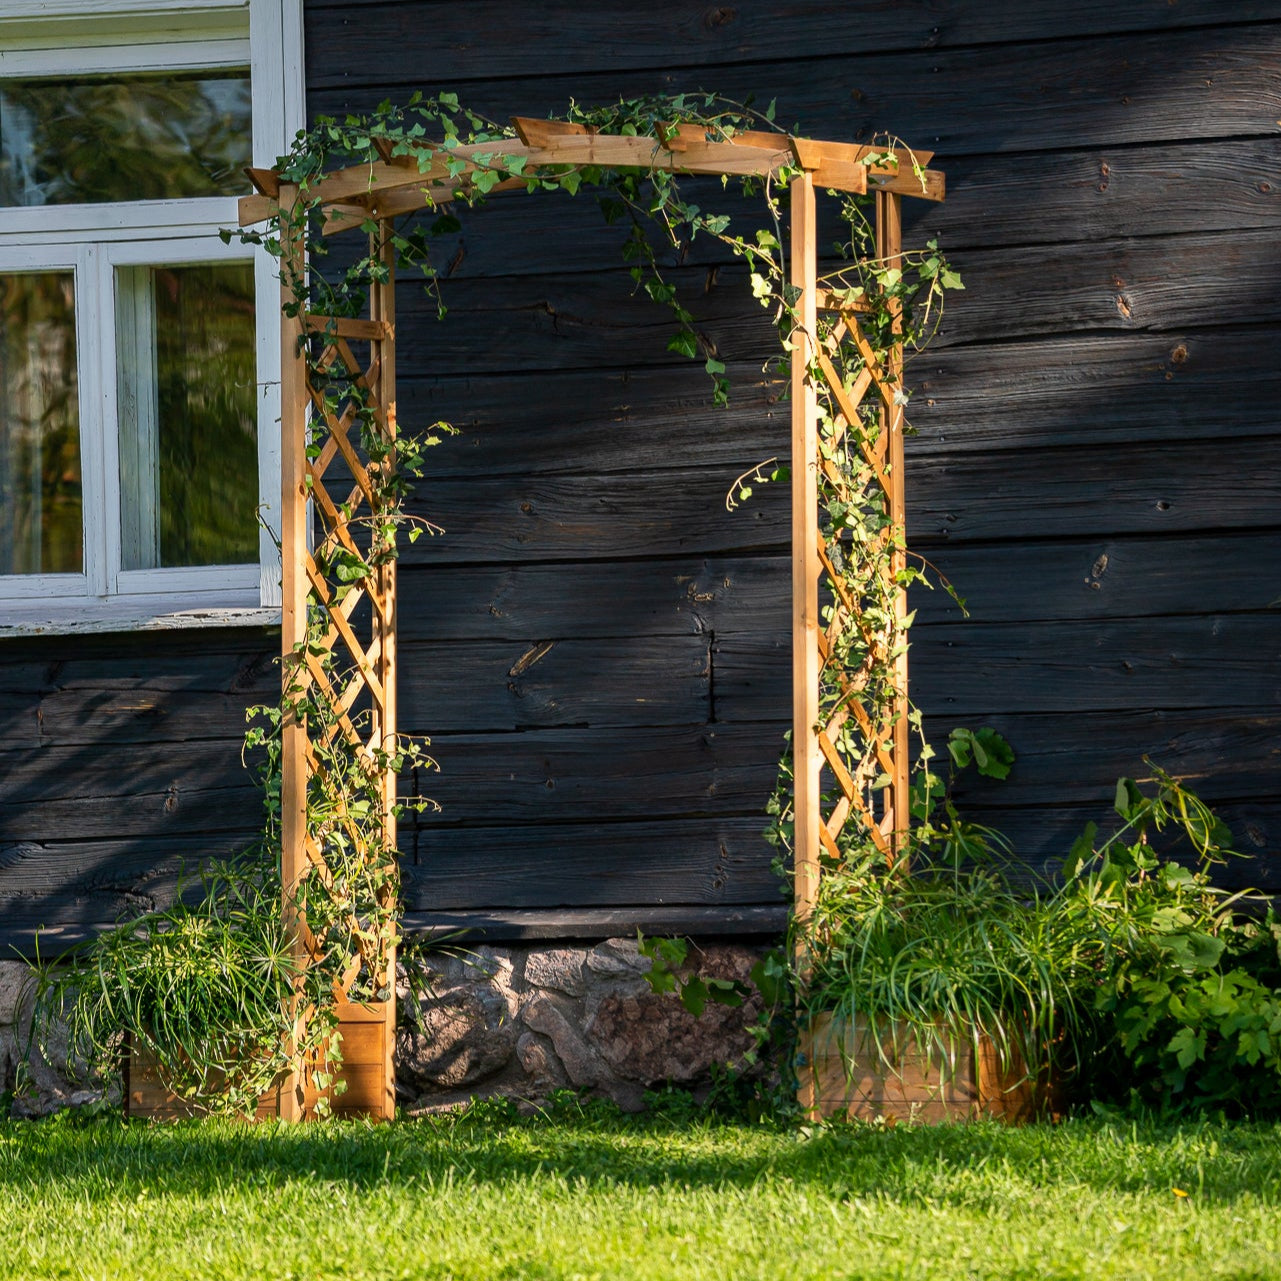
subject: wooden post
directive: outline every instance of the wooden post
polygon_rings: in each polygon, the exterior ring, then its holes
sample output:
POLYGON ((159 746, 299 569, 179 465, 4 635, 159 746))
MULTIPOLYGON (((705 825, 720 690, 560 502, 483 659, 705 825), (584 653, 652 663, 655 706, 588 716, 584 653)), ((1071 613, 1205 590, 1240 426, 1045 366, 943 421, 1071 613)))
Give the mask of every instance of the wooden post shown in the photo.
MULTIPOLYGON (((906 568, 905 536, 905 489, 904 408, 897 402, 892 409, 881 408, 882 430, 887 434, 890 487, 889 514, 894 545, 890 569, 895 578, 893 589, 896 653, 894 657, 893 768, 883 822, 893 858, 905 854, 910 823, 909 717, 906 589, 898 585, 906 568)), ((876 192, 877 254, 884 268, 902 268, 901 196, 893 191, 876 192)), ((894 301, 889 305, 895 342, 887 356, 885 371, 889 383, 896 391, 901 390, 903 365, 901 303, 894 301)))
MULTIPOLYGON (((375 729, 384 752, 395 752, 397 728, 396 710, 396 569, 394 559, 377 568, 375 586, 382 603, 382 619, 377 608, 372 611, 374 638, 378 643, 377 676, 383 695, 380 708, 375 701, 375 729)), ((396 430, 395 311, 395 251, 391 240, 392 222, 390 218, 379 221, 377 244, 370 247, 386 269, 387 279, 373 290, 371 298, 371 319, 387 326, 378 345, 380 364, 376 388, 388 438, 394 442, 396 430)), ((396 1014, 396 956, 394 947, 389 947, 386 958, 389 995, 383 1010, 383 1085, 381 1095, 381 1114, 384 1119, 395 1119, 394 1049, 396 1014)), ((384 846, 387 852, 396 850, 397 828, 395 814, 397 779, 394 769, 386 768, 383 777, 384 846)), ((386 465, 395 466, 394 452, 386 465)))
MULTIPOLYGON (((279 196, 281 212, 281 414, 282 684, 286 705, 282 721, 281 862, 284 918, 296 963, 305 965, 308 958, 298 925, 297 889, 306 864, 305 844, 307 820, 307 727, 304 719, 289 709, 290 691, 302 674, 297 653, 306 638, 308 586, 304 566, 308 550, 306 464, 307 399, 302 307, 294 296, 294 286, 302 281, 305 268, 305 238, 289 222, 298 193, 295 185, 282 184, 279 196)), ((296 1069, 281 1090, 281 1119, 299 1120, 303 1112, 303 1079, 296 1069)))
MULTIPOLYGON (((794 915, 802 931, 813 910, 818 889, 821 757, 817 739, 820 679, 818 585, 821 564, 818 557, 817 440, 817 395, 810 374, 817 323, 816 207, 812 174, 805 172, 793 177, 791 189, 790 284, 801 291, 794 304, 796 320, 791 336, 791 507, 793 666, 792 670, 794 802, 794 915)), ((813 1073, 801 1068, 800 1102, 808 1116, 815 1106, 813 1073)), ((797 954, 798 972, 804 977, 807 958, 797 954)))

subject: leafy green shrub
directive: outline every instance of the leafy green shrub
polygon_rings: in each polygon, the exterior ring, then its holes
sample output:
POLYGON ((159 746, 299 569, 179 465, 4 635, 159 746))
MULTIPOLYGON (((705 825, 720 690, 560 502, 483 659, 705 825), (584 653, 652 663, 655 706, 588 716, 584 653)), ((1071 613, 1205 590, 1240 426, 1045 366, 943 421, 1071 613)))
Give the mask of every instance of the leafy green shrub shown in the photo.
POLYGON ((1281 926, 1263 900, 1244 894, 1228 894, 1212 885, 1208 868, 1233 856, 1228 828, 1177 780, 1155 767, 1146 792, 1130 778, 1119 781, 1115 804, 1123 825, 1103 842, 1091 823, 1065 862, 1063 886, 1050 904, 1064 970, 1071 978, 1078 1007, 1090 1010, 1089 1034, 1080 1038, 1090 1064, 1088 1084, 1093 1097, 1119 1103, 1129 1100, 1169 1113, 1220 1108, 1238 1114, 1281 1114, 1281 926), (1189 852, 1195 867, 1190 869, 1173 856, 1189 852))

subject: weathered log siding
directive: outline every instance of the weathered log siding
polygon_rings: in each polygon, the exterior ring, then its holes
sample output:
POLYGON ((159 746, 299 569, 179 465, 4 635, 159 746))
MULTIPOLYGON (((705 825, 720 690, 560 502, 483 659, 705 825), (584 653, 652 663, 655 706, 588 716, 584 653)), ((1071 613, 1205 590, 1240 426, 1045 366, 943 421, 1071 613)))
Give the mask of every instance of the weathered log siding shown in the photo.
MULTIPOLYGON (((934 149, 950 189, 944 205, 907 204, 907 243, 938 235, 966 277, 936 344, 914 363, 908 486, 912 543, 968 598, 968 620, 944 592, 921 593, 912 657, 914 691, 937 741, 955 723, 997 725, 1020 755, 1009 783, 966 790, 974 814, 1007 830, 1030 865, 1052 863, 1087 817, 1105 815, 1117 773, 1141 771, 1143 754, 1194 779, 1260 860, 1225 872, 1281 891, 1281 519, 1281 252, 1281 5, 1213 0, 864 2, 513 4, 506 0, 308 0, 309 109, 332 114, 447 88, 498 118, 643 92, 704 88, 778 104, 780 122, 818 136, 864 139, 885 130, 934 149)), ((740 470, 787 450, 787 413, 763 368, 774 342, 734 260, 700 241, 670 275, 736 381, 731 410, 710 408, 702 372, 667 353, 665 317, 629 290, 617 240, 587 197, 508 197, 462 216, 463 229, 444 246, 446 322, 412 285, 400 290, 401 421, 454 420, 463 434, 436 449, 416 506, 447 530, 414 546, 402 567, 402 722, 431 736, 442 770, 403 782, 443 808, 404 825, 410 903, 420 921, 488 917, 532 933, 591 930, 593 921, 709 929, 759 926, 780 901, 758 828, 787 714, 787 493, 765 489, 732 514, 722 500, 740 470)), ((8 643, 0 655, 0 717, 5 725, 0 891, 17 922, 102 920, 166 883, 179 857, 221 850, 253 829, 257 803, 237 761, 240 707, 269 693, 271 635, 238 633, 206 644, 168 639, 8 643)))

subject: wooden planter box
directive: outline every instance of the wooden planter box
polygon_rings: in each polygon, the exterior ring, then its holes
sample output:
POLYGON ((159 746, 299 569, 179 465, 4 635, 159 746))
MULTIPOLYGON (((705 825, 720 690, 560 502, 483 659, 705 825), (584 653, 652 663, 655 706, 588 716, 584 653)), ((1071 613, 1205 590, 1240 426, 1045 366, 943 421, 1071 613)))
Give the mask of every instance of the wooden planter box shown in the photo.
POLYGON ((1013 1124, 1033 1119, 1044 1110, 1045 1091, 1018 1069, 1000 1073, 995 1047, 987 1036, 980 1037, 977 1054, 971 1041, 956 1046, 954 1071, 947 1073, 937 1050, 931 1065, 909 1028, 881 1029, 880 1048, 865 1020, 835 1023, 829 1014, 816 1018, 802 1038, 803 1061, 800 1070, 803 1103, 815 1118, 843 1115, 852 1119, 933 1122, 970 1120, 990 1116, 1013 1124))
MULTIPOLYGON (((342 1002, 339 1006, 339 1031, 344 1062, 336 1080, 346 1082, 346 1090, 335 1096, 331 1087, 324 1092, 334 1116, 392 1119, 394 1115, 394 1082, 390 1063, 394 1040, 394 1005, 355 1005, 342 1002)), ((190 1118, 199 1114, 191 1105, 168 1090, 159 1079, 154 1058, 132 1045, 124 1063, 126 1115, 157 1120, 190 1118)), ((255 1117, 259 1121, 281 1117, 286 1083, 282 1081, 261 1097, 255 1117)), ((303 1116, 314 1119, 320 1094, 311 1086, 304 1094, 303 1116)))

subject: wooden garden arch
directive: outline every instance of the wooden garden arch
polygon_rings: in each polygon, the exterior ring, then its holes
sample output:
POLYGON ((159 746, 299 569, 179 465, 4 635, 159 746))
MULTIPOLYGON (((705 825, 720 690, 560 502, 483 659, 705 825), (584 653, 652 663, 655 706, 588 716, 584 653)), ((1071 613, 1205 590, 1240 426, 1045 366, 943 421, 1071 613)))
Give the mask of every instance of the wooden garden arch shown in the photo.
MULTIPOLYGON (((452 200, 484 170, 508 157, 523 157, 525 176, 551 166, 593 166, 721 176, 772 176, 787 168, 799 169, 790 186, 789 283, 798 291, 791 360, 793 727, 795 790, 795 913, 803 921, 814 908, 822 852, 836 857, 838 835, 849 820, 864 823, 888 859, 896 855, 908 823, 908 718, 906 645, 896 646, 893 706, 874 724, 859 699, 860 671, 834 670, 832 643, 841 626, 859 609, 833 567, 818 521, 818 471, 839 491, 843 477, 819 451, 818 395, 813 377, 822 377, 838 413, 835 431, 853 420, 867 394, 878 398, 883 430, 865 460, 885 493, 893 529, 904 527, 903 408, 895 399, 903 367, 901 343, 881 366, 860 329, 861 304, 818 287, 816 189, 875 194, 877 255, 889 267, 901 263, 901 196, 943 200, 944 175, 926 168, 933 153, 898 151, 898 164, 868 164, 865 158, 880 148, 747 131, 727 140, 710 140, 702 126, 678 126, 669 137, 606 135, 567 122, 516 118, 518 141, 453 146, 423 141, 411 156, 380 148, 381 160, 340 170, 314 183, 304 194, 324 218, 325 233, 375 224, 369 248, 387 266, 386 282, 372 286, 367 319, 332 317, 297 308, 288 281, 301 279, 307 245, 287 230, 300 190, 266 169, 249 171, 258 194, 240 199, 240 226, 249 226, 281 212, 282 253, 282 680, 324 698, 358 751, 391 745, 396 734, 396 579, 394 563, 381 567, 365 586, 336 601, 318 568, 307 531, 309 502, 319 518, 322 544, 351 544, 349 525, 369 498, 368 476, 348 435, 353 422, 326 409, 311 381, 302 343, 309 337, 323 347, 319 363, 340 361, 364 386, 378 428, 393 442, 396 434, 395 276, 389 231, 395 217, 452 200), (863 350, 866 367, 849 389, 814 340, 819 309, 828 311, 863 350), (307 632, 308 600, 326 612, 325 647, 345 653, 348 682, 337 688, 315 657, 298 654, 307 632), (890 783, 877 793, 867 786, 867 766, 846 758, 843 730, 853 716, 867 759, 890 783), (369 698, 371 736, 365 741, 345 715, 362 695, 369 698), (326 471, 341 456, 354 483, 336 497, 326 485, 326 471), (826 680, 846 694, 820 723, 820 685, 826 680), (820 612, 820 580, 824 580, 835 614, 825 629, 820 612), (364 634, 357 635, 352 615, 365 598, 371 605, 364 634), (836 800, 824 814, 820 779, 827 768, 836 800), (317 424, 318 455, 308 458, 308 419, 317 424), (352 343, 369 344, 369 364, 357 362, 352 343)), ((307 828, 308 777, 318 764, 304 722, 287 712, 283 725, 282 862, 284 909, 301 963, 308 963, 307 931, 293 900, 301 876, 324 857, 307 828)), ((377 1006, 339 1006, 349 1092, 340 1110, 393 1116, 394 962, 392 957, 391 999, 377 1006)), ((300 1076, 282 1091, 280 1115, 297 1119, 311 1110, 300 1076)), ((395 774, 388 768, 382 778, 387 848, 395 848, 395 774)), ((894 587, 897 636, 906 628, 906 591, 894 587)), ((906 567, 901 545, 888 568, 891 578, 906 567)), ((505 179, 490 190, 526 188, 526 178, 505 179)), ((802 1087, 802 1105, 813 1106, 812 1083, 802 1087)))

